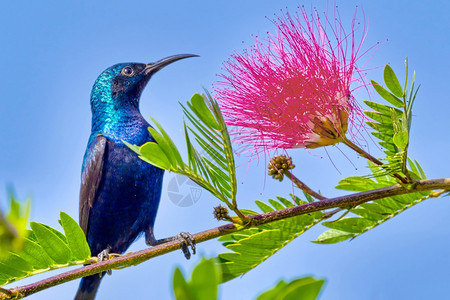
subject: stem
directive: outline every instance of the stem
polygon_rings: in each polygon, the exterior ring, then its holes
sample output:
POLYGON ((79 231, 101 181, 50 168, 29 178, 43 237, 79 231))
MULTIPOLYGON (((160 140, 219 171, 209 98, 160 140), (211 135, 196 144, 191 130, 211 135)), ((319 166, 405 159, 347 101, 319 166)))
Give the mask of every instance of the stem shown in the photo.
POLYGON ((351 206, 356 206, 366 202, 388 197, 389 197, 422 191, 439 190, 450 190, 450 178, 441 178, 443 179, 422 180, 416 181, 412 189, 408 189, 399 184, 391 186, 352 194, 328 199, 287 208, 282 210, 274 211, 263 214, 250 216, 254 220, 253 225, 257 226, 290 217, 296 216, 327 209, 336 208, 343 208, 351 206))
POLYGON ((323 219, 327 219, 331 217, 337 213, 338 213, 343 210, 345 209, 343 208, 337 208, 332 211, 324 214, 322 218, 323 219))
POLYGON ((327 199, 327 198, 321 195, 310 188, 293 174, 290 170, 289 173, 290 176, 287 176, 298 188, 302 190, 306 193, 316 198, 316 199, 323 200, 327 199))
POLYGON ((244 215, 242 213, 237 207, 238 206, 233 205, 233 206, 228 205, 236 214, 242 222, 240 222, 241 225, 247 223, 249 219, 244 215))
MULTIPOLYGON (((13 292, 11 290, 2 288, 0 286, 0 297, 4 297, 3 296, 2 294, 4 294, 9 297, 12 298, 13 294, 13 292)), ((3 298, 0 298, 1 299, 3 298)))
MULTIPOLYGON (((399 184, 368 191, 318 201, 258 215, 250 215, 245 217, 253 219, 252 222, 246 227, 236 225, 231 223, 194 234, 193 236, 196 242, 199 243, 248 228, 258 226, 279 220, 323 210, 327 209, 338 208, 328 214, 333 214, 339 212, 339 208, 343 208, 356 205, 390 196, 401 195, 420 191, 443 190, 445 191, 435 191, 433 195, 439 195, 446 191, 450 190, 450 178, 441 178, 443 179, 422 180, 415 182, 413 188, 408 189, 399 184)), ((34 283, 4 291, 0 290, 0 300, 5 299, 17 299, 25 297, 51 287, 82 277, 106 271, 110 269, 116 269, 139 264, 150 259, 181 248, 180 241, 171 241, 166 243, 136 252, 127 254, 107 261, 100 262, 56 275, 34 283)))
MULTIPOLYGON (((363 157, 378 165, 383 167, 384 163, 379 160, 363 150, 344 136, 339 137, 343 143, 363 157)), ((398 179, 403 183, 406 184, 410 183, 408 179, 405 177, 398 174, 393 174, 392 176, 398 179)))
POLYGON ((222 197, 218 197, 219 199, 225 203, 228 207, 230 209, 234 212, 235 212, 237 216, 238 216, 241 221, 236 223, 242 224, 247 223, 248 220, 237 207, 237 206, 231 204, 226 198, 222 197))

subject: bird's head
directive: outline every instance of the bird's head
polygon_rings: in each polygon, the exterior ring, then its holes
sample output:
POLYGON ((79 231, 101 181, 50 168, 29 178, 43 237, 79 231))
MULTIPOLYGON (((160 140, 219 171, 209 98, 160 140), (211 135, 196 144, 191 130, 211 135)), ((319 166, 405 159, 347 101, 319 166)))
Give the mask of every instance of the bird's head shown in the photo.
POLYGON ((94 115, 96 112, 113 114, 119 111, 130 109, 138 108, 140 96, 143 90, 152 76, 154 74, 166 66, 176 61, 186 58, 198 56, 190 54, 181 54, 165 58, 153 63, 122 63, 112 66, 101 73, 94 84, 91 95, 91 105, 94 115))

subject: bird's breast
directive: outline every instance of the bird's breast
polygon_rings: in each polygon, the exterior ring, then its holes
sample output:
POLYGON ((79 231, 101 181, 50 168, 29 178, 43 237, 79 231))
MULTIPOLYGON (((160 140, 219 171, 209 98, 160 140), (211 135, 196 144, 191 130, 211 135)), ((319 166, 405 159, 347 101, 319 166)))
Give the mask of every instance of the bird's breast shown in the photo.
POLYGON ((117 145, 124 146, 124 141, 129 143, 134 144, 139 146, 145 143, 150 141, 154 141, 149 132, 147 128, 151 126, 142 118, 137 118, 132 120, 126 120, 122 122, 110 122, 105 124, 102 129, 99 133, 105 136, 109 140, 113 142, 117 145))

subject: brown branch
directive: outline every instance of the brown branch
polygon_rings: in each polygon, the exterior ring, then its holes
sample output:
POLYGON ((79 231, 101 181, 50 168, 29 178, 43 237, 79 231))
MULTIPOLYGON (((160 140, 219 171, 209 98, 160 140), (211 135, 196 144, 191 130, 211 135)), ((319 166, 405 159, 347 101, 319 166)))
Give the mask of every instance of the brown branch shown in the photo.
MULTIPOLYGON (((241 226, 230 223, 192 235, 198 244, 199 243, 248 228, 265 224, 283 219, 327 209, 348 207, 379 199, 386 197, 422 191, 441 190, 450 190, 450 178, 444 178, 442 179, 437 179, 417 181, 411 190, 400 185, 396 185, 334 198, 318 201, 267 213, 248 216, 252 221, 250 225, 246 227, 241 226)), ((51 287, 57 285, 79 278, 113 269, 139 264, 154 257, 180 249, 180 243, 176 241, 170 242, 129 254, 69 271, 60 274, 28 285, 14 288, 7 290, 11 293, 0 291, 0 299, 22 298, 51 287)))
POLYGON ((2 294, 4 294, 11 298, 13 297, 13 292, 12 294, 11 290, 5 289, 0 287, 0 297, 4 295, 2 294))

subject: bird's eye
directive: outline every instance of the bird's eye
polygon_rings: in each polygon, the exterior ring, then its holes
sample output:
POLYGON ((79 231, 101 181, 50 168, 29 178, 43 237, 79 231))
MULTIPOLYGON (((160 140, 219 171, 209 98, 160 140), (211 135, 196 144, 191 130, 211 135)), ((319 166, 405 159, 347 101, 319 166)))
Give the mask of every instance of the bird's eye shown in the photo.
POLYGON ((134 71, 133 70, 130 66, 125 66, 127 67, 124 67, 121 71, 122 74, 129 77, 133 75, 134 71))

